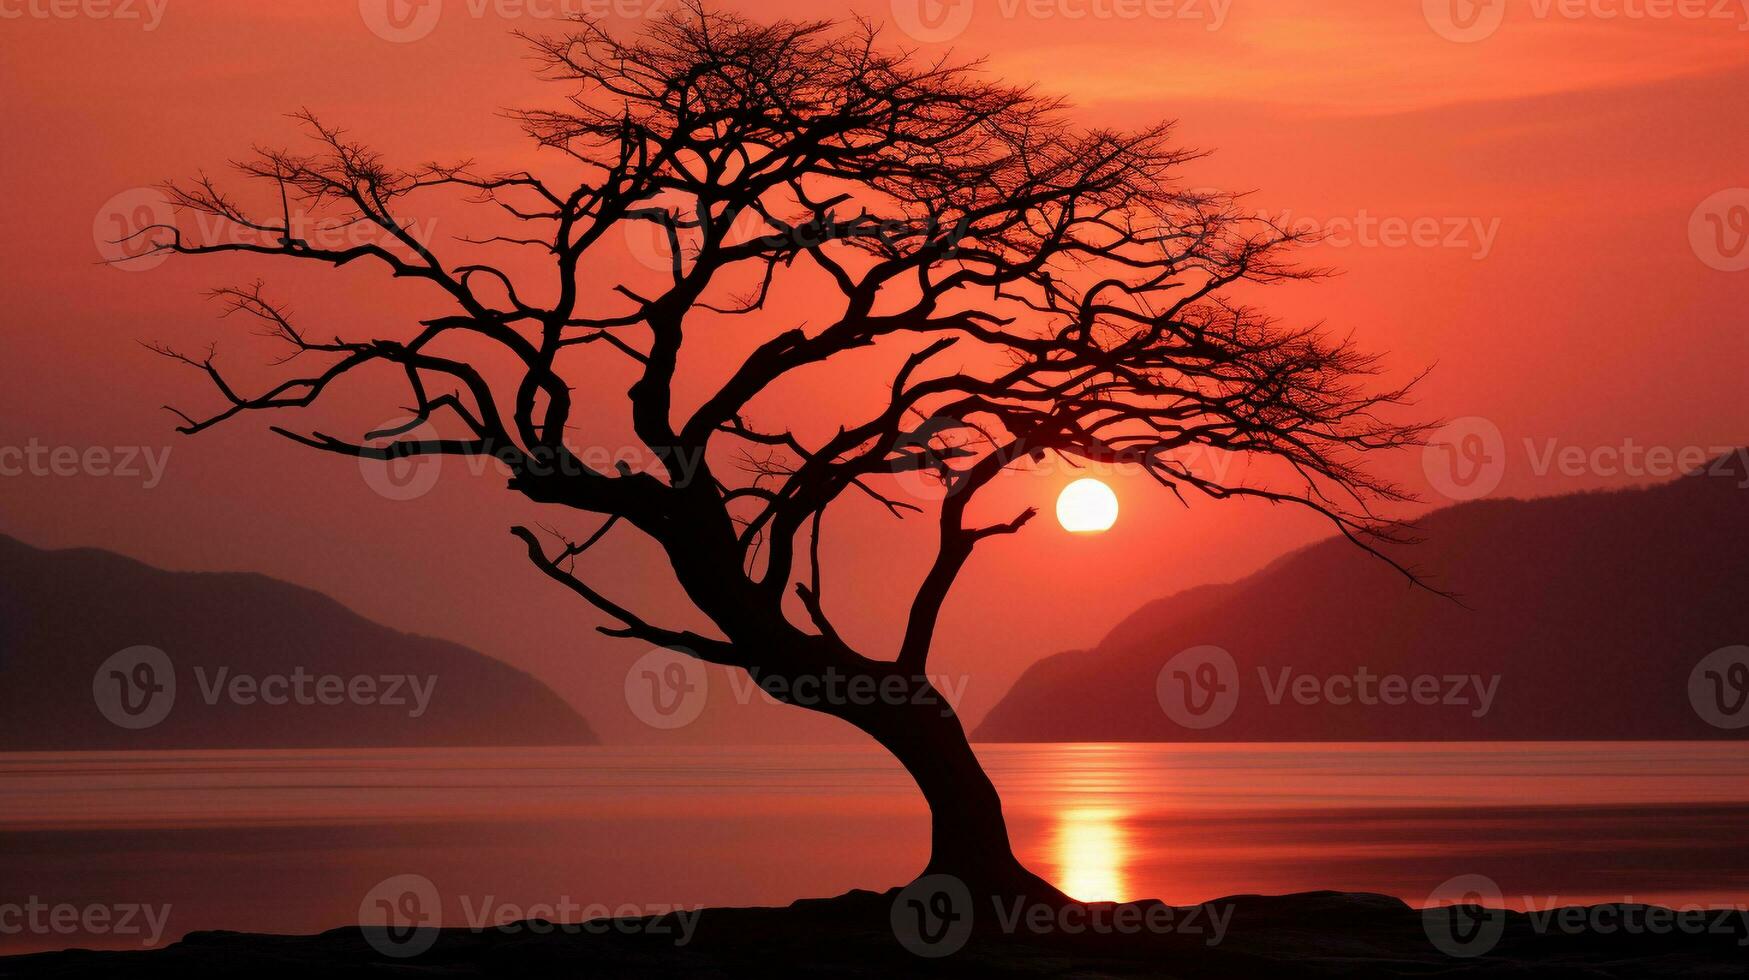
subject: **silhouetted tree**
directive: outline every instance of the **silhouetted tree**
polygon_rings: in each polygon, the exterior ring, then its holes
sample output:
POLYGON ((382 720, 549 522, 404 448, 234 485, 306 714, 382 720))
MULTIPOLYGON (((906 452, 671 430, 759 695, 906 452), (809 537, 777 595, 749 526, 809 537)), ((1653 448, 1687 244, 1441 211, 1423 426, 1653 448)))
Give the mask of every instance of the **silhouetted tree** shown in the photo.
POLYGON ((968 523, 968 507, 998 474, 1051 459, 1131 466, 1173 491, 1291 503, 1314 509, 1369 551, 1392 528, 1368 504, 1400 492, 1356 467, 1359 452, 1411 443, 1418 431, 1379 416, 1404 390, 1373 391, 1374 358, 1312 330, 1285 328, 1231 297, 1231 287, 1308 276, 1284 257, 1295 237, 1240 213, 1232 197, 1182 188, 1177 171, 1197 154, 1172 144, 1167 124, 1132 132, 1076 129, 1059 102, 987 79, 978 68, 884 49, 868 25, 752 21, 695 7, 627 41, 585 24, 566 37, 529 37, 546 75, 575 86, 564 107, 514 113, 540 146, 563 156, 569 180, 441 165, 401 170, 304 112, 317 152, 261 151, 240 170, 272 187, 273 210, 263 217, 204 179, 170 186, 178 206, 249 234, 194 240, 170 226, 151 228, 158 249, 191 255, 248 251, 338 265, 361 262, 436 289, 441 307, 393 338, 319 340, 299 330, 257 284, 217 294, 321 367, 252 395, 229 382, 211 360, 158 350, 204 369, 227 403, 213 415, 181 415, 190 434, 252 411, 306 407, 348 380, 382 384, 381 364, 403 376, 416 412, 407 424, 347 437, 273 429, 314 450, 386 460, 432 453, 497 458, 509 472, 508 488, 534 501, 606 518, 579 544, 514 528, 535 567, 613 619, 602 631, 748 671, 780 700, 805 684, 864 677, 886 696, 805 705, 848 721, 887 748, 915 778, 933 814, 930 871, 955 874, 979 890, 1064 899, 1013 857, 1000 801, 955 716, 926 679, 935 625, 953 584, 979 544, 1021 531, 1033 509, 993 523, 968 523), (899 516, 923 508, 892 490, 894 474, 940 480, 935 553, 893 648, 858 651, 833 626, 822 594, 821 515, 844 494, 866 495, 899 516), (648 536, 665 551, 679 585, 716 628, 711 635, 662 625, 618 603, 576 569, 591 545, 619 525, 648 536), (908 353, 861 418, 754 421, 750 405, 780 381, 877 344, 908 353), (592 422, 574 413, 577 380, 616 357, 636 376, 627 393, 630 425, 652 465, 591 468, 565 437, 592 422), (415 198, 448 190, 520 229, 466 240, 455 248, 528 252, 496 264, 439 257, 406 216, 415 198), (689 340, 739 324, 766 329, 715 389, 676 396, 675 377, 689 340), (659 283, 602 282, 603 258, 626 252, 627 232, 667 244, 659 283), (806 288, 812 326, 779 329, 766 305, 775 290, 806 288), (1215 461, 1247 456, 1273 461, 1232 482, 1215 461), (322 236, 295 219, 325 214, 322 236))

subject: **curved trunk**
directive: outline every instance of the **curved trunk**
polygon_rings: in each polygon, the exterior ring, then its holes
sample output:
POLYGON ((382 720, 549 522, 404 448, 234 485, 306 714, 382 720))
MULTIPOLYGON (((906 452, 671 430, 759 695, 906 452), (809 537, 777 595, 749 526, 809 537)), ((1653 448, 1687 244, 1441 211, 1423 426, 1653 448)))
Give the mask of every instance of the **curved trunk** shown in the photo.
POLYGON ((924 679, 912 679, 906 699, 891 698, 847 712, 842 716, 875 739, 901 762, 923 793, 931 813, 931 857, 924 874, 947 874, 964 881, 973 893, 1061 905, 1073 901, 1048 882, 1026 869, 1013 854, 999 794, 973 751, 959 719, 945 698, 924 679))

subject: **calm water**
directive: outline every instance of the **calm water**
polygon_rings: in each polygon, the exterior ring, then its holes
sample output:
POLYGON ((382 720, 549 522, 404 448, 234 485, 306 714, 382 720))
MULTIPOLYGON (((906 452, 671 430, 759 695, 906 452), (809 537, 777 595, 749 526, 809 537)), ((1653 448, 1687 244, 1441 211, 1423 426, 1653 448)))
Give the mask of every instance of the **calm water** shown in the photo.
MULTIPOLYGON (((680 748, 0 754, 0 908, 29 901, 80 907, 169 906, 163 942, 200 928, 308 933, 356 921, 361 899, 386 877, 414 872, 434 882, 451 925, 482 906, 515 911, 563 903, 657 910, 673 905, 766 904, 902 883, 927 859, 927 817, 906 776, 877 751, 838 747, 705 750, 680 748)), ((1181 905, 1236 893, 1332 889, 1386 892, 1419 905, 1454 875, 1489 875, 1513 906, 1557 900, 1749 904, 1749 748, 1720 742, 1379 745, 1110 745, 984 746, 979 751, 1004 793, 1017 846, 1029 864, 1086 900, 1158 897, 1181 905)), ((0 934, 0 950, 140 944, 140 940, 73 929, 0 934)))

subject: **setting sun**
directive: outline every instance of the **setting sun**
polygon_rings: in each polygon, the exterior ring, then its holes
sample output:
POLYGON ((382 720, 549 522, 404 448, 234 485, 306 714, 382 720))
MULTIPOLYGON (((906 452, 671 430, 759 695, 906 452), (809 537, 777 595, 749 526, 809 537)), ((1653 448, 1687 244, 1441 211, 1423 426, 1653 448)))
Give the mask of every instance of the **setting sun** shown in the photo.
POLYGON ((1114 492, 1103 482, 1094 478, 1082 478, 1071 483, 1063 489, 1057 500, 1056 511, 1060 524, 1068 531, 1078 533, 1094 533, 1106 531, 1114 524, 1118 511, 1118 503, 1114 492))

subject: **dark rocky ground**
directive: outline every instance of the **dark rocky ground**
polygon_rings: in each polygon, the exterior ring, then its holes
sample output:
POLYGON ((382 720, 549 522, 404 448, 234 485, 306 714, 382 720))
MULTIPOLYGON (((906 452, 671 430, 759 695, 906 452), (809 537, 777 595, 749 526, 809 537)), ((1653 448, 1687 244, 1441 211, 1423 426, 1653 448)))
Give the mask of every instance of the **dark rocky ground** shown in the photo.
MULTIPOLYGON (((996 911, 975 913, 976 927, 955 952, 934 958, 920 957, 896 940, 895 893, 854 892, 836 899, 803 901, 784 909, 714 909, 701 912, 688 942, 677 946, 679 924, 671 918, 599 921, 593 930, 440 931, 428 948, 414 956, 386 957, 357 926, 303 937, 199 932, 161 950, 136 952, 67 951, 0 959, 0 977, 444 977, 832 975, 836 976, 1317 977, 1343 976, 1616 978, 1749 976, 1749 935, 1740 912, 1662 921, 1644 906, 1599 906, 1569 913, 1582 924, 1470 909, 1421 912, 1387 896, 1323 892, 1276 897, 1240 896, 1185 910, 1145 903, 1080 907, 1112 923, 1122 907, 1135 923, 1151 917, 1155 931, 1004 931, 996 911), (1468 940, 1486 953, 1458 958, 1440 948, 1468 940)), ((952 933, 929 952, 959 944, 952 933)), ((897 931, 916 944, 915 932, 900 924, 897 931)))

